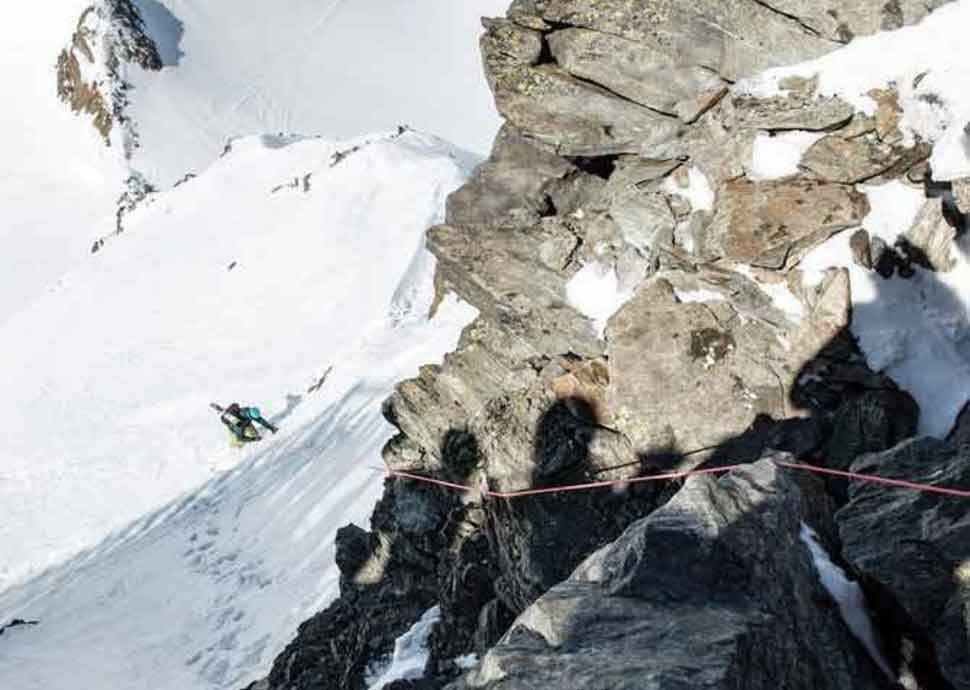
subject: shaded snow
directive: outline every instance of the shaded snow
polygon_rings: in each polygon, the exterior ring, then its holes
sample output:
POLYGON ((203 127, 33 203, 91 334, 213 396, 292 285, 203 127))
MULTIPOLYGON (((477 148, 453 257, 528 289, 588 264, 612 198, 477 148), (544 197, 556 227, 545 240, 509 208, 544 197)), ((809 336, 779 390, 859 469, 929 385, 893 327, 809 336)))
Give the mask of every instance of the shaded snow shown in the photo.
POLYGON ((365 679, 368 690, 381 690, 388 684, 397 680, 408 680, 422 677, 430 655, 427 644, 432 630, 441 617, 439 606, 435 606, 427 611, 407 632, 396 640, 392 657, 384 670, 365 679))
POLYGON ((833 563, 825 548, 821 545, 815 532, 803 522, 799 537, 809 550, 820 581, 838 605, 843 619, 853 634, 863 645, 880 668, 890 679, 894 679, 894 675, 880 649, 877 639, 876 631, 868 612, 864 594, 858 584, 848 579, 844 571, 833 563))
MULTIPOLYGON (((849 241, 852 233, 851 229, 834 236, 807 255, 800 264, 808 283, 818 283, 829 266, 846 266, 850 274, 853 310, 852 331, 872 368, 886 373, 917 400, 921 410, 919 433, 944 437, 949 431, 970 390, 970 264, 966 237, 957 241, 953 253, 957 265, 950 271, 938 273, 917 268, 912 279, 893 278, 888 280, 853 263, 849 241)), ((863 226, 892 245, 897 236, 908 229, 924 199, 921 192, 896 181, 879 187, 864 187, 873 210, 863 221, 863 226)))
POLYGON ((632 295, 632 291, 621 290, 616 270, 611 266, 605 266, 596 262, 588 263, 570 279, 566 286, 567 300, 575 309, 592 320, 594 328, 599 338, 603 337, 608 320, 632 295))
POLYGON ((793 131, 775 134, 761 133, 756 137, 753 146, 752 160, 746 175, 753 180, 771 180, 797 174, 799 170, 798 166, 804 153, 824 135, 813 132, 793 131))

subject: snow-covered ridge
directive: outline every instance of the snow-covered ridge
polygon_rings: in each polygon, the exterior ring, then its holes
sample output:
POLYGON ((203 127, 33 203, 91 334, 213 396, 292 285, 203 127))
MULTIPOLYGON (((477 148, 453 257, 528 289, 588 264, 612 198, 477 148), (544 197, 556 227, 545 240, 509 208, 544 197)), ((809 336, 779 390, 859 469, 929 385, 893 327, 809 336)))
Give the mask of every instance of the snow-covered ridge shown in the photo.
POLYGON ((209 401, 255 401, 272 416, 288 417, 330 364, 338 371, 361 339, 393 315, 397 324, 420 316, 431 300, 431 263, 423 249, 423 232, 441 216, 445 196, 465 179, 466 161, 434 137, 408 132, 337 144, 320 139, 242 138, 201 176, 157 196, 128 215, 126 231, 83 262, 29 308, 0 323, 0 351, 6 392, 0 410, 13 432, 0 439, 0 456, 7 458, 1 471, 0 503, 10 507, 0 528, 0 590, 95 543, 105 535, 241 460, 225 443, 225 431, 208 408, 209 401), (306 189, 285 186, 294 178, 311 180, 306 189), (331 165, 336 152, 357 148, 337 165, 331 165))

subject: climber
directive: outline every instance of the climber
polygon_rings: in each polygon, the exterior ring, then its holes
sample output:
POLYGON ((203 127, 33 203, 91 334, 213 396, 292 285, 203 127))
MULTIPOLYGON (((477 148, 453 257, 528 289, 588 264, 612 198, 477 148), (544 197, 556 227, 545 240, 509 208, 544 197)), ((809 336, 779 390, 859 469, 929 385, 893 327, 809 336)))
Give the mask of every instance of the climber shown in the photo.
POLYGON ((242 407, 237 403, 233 403, 225 409, 213 403, 212 407, 221 413, 220 419, 228 428, 237 442, 244 443, 261 440, 261 436, 254 423, 257 423, 274 434, 278 432, 278 428, 262 417, 259 409, 255 407, 242 407))

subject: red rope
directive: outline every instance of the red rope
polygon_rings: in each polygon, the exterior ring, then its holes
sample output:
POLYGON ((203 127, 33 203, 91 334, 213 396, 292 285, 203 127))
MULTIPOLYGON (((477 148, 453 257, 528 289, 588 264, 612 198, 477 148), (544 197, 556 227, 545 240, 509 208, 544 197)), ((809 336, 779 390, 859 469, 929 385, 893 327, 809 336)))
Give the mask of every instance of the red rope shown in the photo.
MULTIPOLYGON (((528 489, 508 492, 493 491, 484 486, 480 489, 473 487, 406 472, 396 471, 386 468, 387 475, 405 478, 467 492, 478 490, 484 495, 495 498, 507 499, 544 494, 559 493, 588 490, 646 482, 684 478, 692 476, 724 473, 743 467, 744 465, 725 466, 687 471, 676 472, 619 480, 612 480, 560 486, 528 489)), ((807 464, 776 461, 777 466, 820 474, 837 476, 869 483, 880 484, 962 498, 970 498, 970 490, 955 489, 866 474, 831 469, 807 464)))
POLYGON ((942 487, 903 480, 838 470, 811 465, 785 462, 775 460, 776 465, 788 468, 848 478, 870 483, 887 485, 902 488, 914 489, 920 491, 964 498, 970 498, 970 490, 965 490, 942 487))

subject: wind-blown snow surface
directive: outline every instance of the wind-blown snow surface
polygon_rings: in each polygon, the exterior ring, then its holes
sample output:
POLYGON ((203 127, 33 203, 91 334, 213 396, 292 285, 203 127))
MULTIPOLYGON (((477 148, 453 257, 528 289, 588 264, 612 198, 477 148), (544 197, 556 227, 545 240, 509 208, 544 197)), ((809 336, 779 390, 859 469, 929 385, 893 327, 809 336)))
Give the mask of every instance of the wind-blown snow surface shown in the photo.
MULTIPOLYGON (((5 385, 0 410, 7 432, 0 437, 0 506, 0 590, 97 542, 107 534, 194 487, 249 454, 228 448, 226 432, 209 406, 210 401, 255 403, 284 428, 291 428, 304 407, 320 412, 322 401, 306 391, 331 365, 347 384, 370 373, 359 352, 369 338, 384 337, 389 319, 418 318, 431 300, 431 265, 422 243, 424 230, 439 219, 446 195, 462 182, 469 169, 447 146, 430 137, 409 133, 335 145, 319 139, 289 140, 254 138, 239 141, 202 176, 163 194, 130 216, 127 230, 62 278, 58 287, 0 325, 0 370, 5 385), (334 152, 362 147, 333 166, 334 152)), ((404 377, 420 359, 389 372, 387 380, 404 377)), ((432 351, 441 354, 452 344, 447 332, 432 351)), ((382 350, 373 361, 390 356, 382 350)))
POLYGON ((80 556, 0 596, 2 616, 38 619, 39 626, 8 631, 0 642, 0 686, 8 690, 75 688, 237 688, 263 675, 301 622, 337 595, 339 574, 332 555, 335 531, 350 520, 364 526, 383 484, 379 450, 393 431, 381 417, 381 404, 396 382, 452 349, 475 310, 448 298, 431 322, 425 317, 432 298, 432 260, 422 246, 424 228, 440 217, 444 198, 466 175, 445 146, 429 137, 410 134, 392 141, 378 139, 329 168, 335 145, 319 140, 244 140, 201 177, 158 198, 134 218, 131 228, 71 275, 62 288, 7 325, 26 337, 0 333, 3 364, 13 383, 2 413, 26 435, 0 442, 5 463, 0 505, 19 507, 3 524, 1 548, 7 583, 213 476, 210 482, 116 532, 80 556), (281 427, 280 434, 242 452, 229 450, 227 434, 207 404, 211 400, 257 402, 281 427), (310 172, 310 191, 270 191, 276 183, 310 172), (331 363, 334 371, 318 392, 306 391, 331 363))
POLYGON ((126 172, 114 152, 107 149, 89 122, 79 119, 57 100, 55 62, 58 54, 70 37, 87 0, 47 0, 35 3, 7 3, 0 27, 0 42, 3 52, 0 62, 0 81, 4 94, 0 117, 0 150, 3 158, 0 180, 0 322, 37 295, 65 269, 89 250, 92 237, 103 233, 93 233, 90 228, 98 222, 112 223, 113 205, 126 172))
MULTIPOLYGON (((135 0, 165 65, 159 73, 126 67, 125 76, 132 84, 129 113, 142 144, 129 163, 163 187, 207 167, 230 137, 263 133, 294 132, 321 134, 330 138, 348 138, 405 124, 440 135, 467 150, 486 153, 500 122, 482 74, 477 37, 481 32, 479 17, 504 13, 509 0, 288 0, 282 4, 273 0, 135 0)), ((114 229, 115 202, 130 171, 119 146, 107 149, 86 115, 75 115, 57 98, 55 64, 59 53, 70 41, 80 15, 94 0, 45 0, 41 2, 8 3, 0 27, 0 77, 5 101, 0 109, 0 146, 5 164, 0 175, 0 321, 22 309, 88 253, 93 241, 114 229)))
POLYGON ((162 184, 169 184, 217 155, 228 136, 264 132, 317 132, 329 137, 349 137, 406 124, 442 137, 458 146, 480 154, 487 153, 500 122, 483 74, 478 43, 481 16, 504 15, 509 0, 287 0, 283 5, 276 0, 135 0, 146 20, 148 33, 157 41, 165 66, 161 72, 130 71, 129 78, 135 86, 131 110, 142 148, 134 155, 134 166, 162 184))

